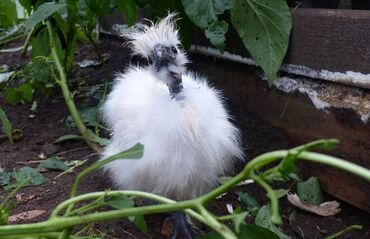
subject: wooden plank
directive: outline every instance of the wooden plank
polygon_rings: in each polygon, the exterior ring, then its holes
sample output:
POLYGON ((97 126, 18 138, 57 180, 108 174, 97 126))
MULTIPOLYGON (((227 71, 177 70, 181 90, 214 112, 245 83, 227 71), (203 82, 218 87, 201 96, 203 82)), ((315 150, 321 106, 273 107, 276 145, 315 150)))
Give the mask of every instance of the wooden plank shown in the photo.
MULTIPOLYGON (((287 94, 275 88, 268 89, 266 81, 257 80, 253 68, 240 64, 220 60, 210 63, 209 59, 203 61, 198 57, 195 63, 202 74, 216 76, 212 79, 231 101, 242 109, 267 121, 272 125, 281 129, 293 140, 299 144, 322 138, 338 138, 341 142, 340 146, 329 153, 361 165, 370 168, 370 123, 365 124, 357 113, 351 110, 338 108, 330 108, 326 111, 316 108, 307 96, 298 92, 287 94)), ((319 178, 325 191, 351 204, 370 212, 370 184, 357 177, 331 167, 304 163, 301 167, 302 171, 308 175, 313 175, 319 178)), ((340 103, 342 97, 348 92, 353 92, 368 100, 370 96, 370 91, 355 89, 351 87, 329 83, 321 83, 321 87, 325 89, 336 87, 337 94, 332 94, 340 103)))
POLYGON ((370 50, 369 46, 370 38, 370 11, 355 10, 319 9, 300 8, 293 11, 293 23, 291 43, 285 62, 288 63, 307 66, 317 70, 324 69, 334 71, 344 72, 350 70, 365 73, 370 73, 370 50))

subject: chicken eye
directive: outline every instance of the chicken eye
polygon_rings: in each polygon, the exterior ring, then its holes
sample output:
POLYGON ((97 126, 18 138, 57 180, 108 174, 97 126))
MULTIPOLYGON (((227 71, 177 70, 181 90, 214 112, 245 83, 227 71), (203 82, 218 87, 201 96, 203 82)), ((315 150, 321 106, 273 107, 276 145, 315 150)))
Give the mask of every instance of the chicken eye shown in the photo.
POLYGON ((171 49, 172 53, 177 54, 177 49, 175 47, 171 47, 171 49))

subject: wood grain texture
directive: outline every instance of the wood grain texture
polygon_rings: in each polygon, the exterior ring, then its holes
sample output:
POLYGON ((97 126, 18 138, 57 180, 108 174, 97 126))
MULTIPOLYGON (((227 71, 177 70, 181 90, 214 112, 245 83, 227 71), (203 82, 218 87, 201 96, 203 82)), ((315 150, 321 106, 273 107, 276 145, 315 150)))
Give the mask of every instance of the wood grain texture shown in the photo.
POLYGON ((294 64, 307 66, 317 70, 323 69, 333 71, 344 72, 350 70, 365 73, 370 73, 370 11, 353 10, 317 9, 306 9, 300 8, 293 11, 293 24, 290 47, 286 57, 285 62, 294 64))
MULTIPOLYGON (((362 122, 359 115, 351 110, 336 108, 330 108, 326 111, 315 108, 308 96, 297 92, 287 94, 275 88, 268 88, 267 82, 257 79, 254 68, 245 65, 219 60, 213 62, 205 61, 197 61, 196 64, 203 74, 217 76, 212 80, 236 106, 268 122, 273 126, 282 129, 297 145, 323 138, 338 138, 342 143, 334 150, 326 153, 342 158, 363 166, 370 168, 370 124, 362 122)), ((313 175, 319 178, 324 190, 330 194, 362 209, 370 212, 370 184, 355 176, 328 166, 309 163, 302 163, 300 169, 306 176, 313 175)), ((353 91, 359 93, 358 89, 338 84, 328 83, 321 83, 322 88, 335 87, 338 93, 335 97, 340 97, 336 100, 341 100, 341 93, 353 91)), ((370 96, 370 91, 361 91, 362 97, 370 96)), ((303 80, 315 82, 315 80, 305 79, 303 80)))

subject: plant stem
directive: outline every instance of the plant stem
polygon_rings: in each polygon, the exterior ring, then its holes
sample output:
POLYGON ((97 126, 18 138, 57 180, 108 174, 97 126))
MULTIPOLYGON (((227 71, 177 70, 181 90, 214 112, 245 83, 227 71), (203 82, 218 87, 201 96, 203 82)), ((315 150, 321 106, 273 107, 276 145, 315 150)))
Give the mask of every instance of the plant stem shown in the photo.
MULTIPOLYGON (((57 206, 48 221, 33 224, 11 225, 0 226, 0 235, 14 235, 38 233, 53 232, 82 224, 111 220, 130 216, 143 215, 173 211, 184 211, 188 214, 217 231, 226 238, 236 238, 232 231, 224 225, 217 221, 216 217, 205 209, 204 204, 222 194, 247 178, 255 177, 255 181, 265 186, 256 180, 258 176, 254 175, 254 170, 260 168, 283 158, 290 152, 286 150, 280 150, 258 156, 247 164, 243 171, 224 184, 204 195, 195 199, 179 202, 174 201, 154 194, 135 191, 123 191, 99 192, 82 195, 68 199, 57 206), (110 211, 98 212, 80 216, 60 217, 58 215, 63 209, 68 208, 76 203, 101 197, 102 195, 106 196, 125 195, 143 197, 162 202, 164 204, 110 211), (196 209, 200 212, 198 213, 192 209, 196 209)), ((345 170, 363 178, 370 183, 370 171, 365 168, 346 161, 318 153, 304 152, 297 156, 300 159, 324 164, 345 170)), ((101 165, 87 169, 86 173, 96 169, 101 165)), ((78 182, 74 184, 73 191, 77 192, 78 182)), ((350 229, 355 229, 359 227, 355 225, 350 229)), ((270 189, 265 188, 271 196, 270 189)))
POLYGON ((235 235, 226 225, 222 224, 216 220, 216 217, 206 210, 206 209, 203 205, 199 204, 198 207, 197 207, 200 213, 205 219, 208 223, 209 226, 216 231, 226 239, 237 239, 237 237, 235 235))
POLYGON ((15 235, 37 233, 53 232, 61 230, 78 225, 117 219, 131 216, 152 214, 183 210, 190 208, 194 206, 194 201, 190 200, 176 203, 164 204, 149 206, 133 208, 128 208, 120 210, 113 210, 109 211, 92 213, 87 215, 80 216, 64 217, 60 218, 60 217, 51 218, 47 221, 42 222, 38 223, 29 224, 13 225, 5 225, 0 227, 0 236, 5 235, 15 235))
POLYGON ((35 28, 34 26, 28 34, 24 44, 22 48, 21 56, 24 57, 26 55, 28 47, 30 43, 32 37, 35 32, 35 28))
POLYGON ((136 145, 124 152, 111 156, 106 159, 99 161, 83 170, 77 177, 74 182, 71 189, 71 197, 73 197, 77 195, 77 190, 79 185, 82 178, 88 174, 95 171, 100 168, 104 165, 115 160, 120 159, 128 159, 126 160, 136 159, 142 156, 143 152, 143 146, 140 144, 136 144, 136 145))
POLYGON ((101 151, 100 147, 96 144, 90 141, 87 135, 86 131, 86 127, 80 117, 77 109, 69 90, 67 81, 66 74, 61 64, 59 57, 55 48, 55 41, 51 23, 49 22, 51 21, 46 21, 48 31, 49 35, 51 52, 54 62, 59 74, 60 78, 60 82, 58 82, 63 94, 66 103, 72 117, 75 123, 81 134, 84 138, 86 142, 94 151, 99 152, 101 151))
POLYGON ((275 224, 281 224, 282 222, 282 220, 279 211, 279 207, 278 200, 275 193, 269 184, 266 183, 262 178, 258 176, 253 173, 251 176, 251 178, 263 188, 264 188, 269 195, 270 196, 271 208, 271 221, 275 224))
POLYGON ((326 239, 332 239, 337 238, 352 230, 360 230, 364 227, 360 225, 352 225, 336 233, 325 238, 326 239))

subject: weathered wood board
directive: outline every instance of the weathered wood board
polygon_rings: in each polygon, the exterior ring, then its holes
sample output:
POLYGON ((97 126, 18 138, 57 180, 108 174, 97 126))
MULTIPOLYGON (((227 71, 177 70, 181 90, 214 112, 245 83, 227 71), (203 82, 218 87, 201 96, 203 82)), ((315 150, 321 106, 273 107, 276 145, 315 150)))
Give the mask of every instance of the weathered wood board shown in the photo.
POLYGON ((370 15, 370 11, 353 10, 317 9, 309 9, 299 8, 293 11, 293 24, 290 47, 285 62, 288 63, 307 66, 317 70, 325 69, 331 71, 344 72, 350 70, 365 73, 370 73, 370 15))
MULTIPOLYGON (((203 74, 216 76, 212 81, 220 88, 231 101, 242 109, 267 121, 272 125, 281 129, 298 145, 314 140, 324 138, 337 138, 342 142, 336 149, 327 153, 331 154, 361 165, 370 168, 370 124, 364 122, 365 118, 356 112, 356 106, 352 110, 346 102, 353 106, 366 104, 364 112, 370 107, 370 91, 327 82, 318 83, 314 80, 308 79, 293 79, 294 81, 303 82, 303 87, 308 87, 308 90, 318 90, 313 93, 301 93, 297 91, 286 93, 274 87, 269 89, 266 82, 257 78, 253 67, 221 60, 211 62, 212 57, 200 62, 194 63, 203 74), (323 109, 318 109, 308 95, 320 97, 314 100, 321 100, 333 106, 323 109)), ((351 204, 370 212, 370 184, 361 179, 348 173, 325 166, 309 163, 302 163, 300 169, 304 174, 318 177, 325 191, 351 204)))

